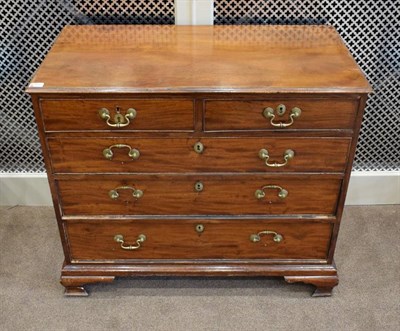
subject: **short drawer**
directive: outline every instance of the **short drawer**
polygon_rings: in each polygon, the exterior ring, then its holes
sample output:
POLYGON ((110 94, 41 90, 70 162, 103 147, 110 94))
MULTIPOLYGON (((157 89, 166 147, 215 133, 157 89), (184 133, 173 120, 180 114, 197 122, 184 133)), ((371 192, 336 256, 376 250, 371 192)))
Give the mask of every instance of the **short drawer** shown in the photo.
POLYGON ((40 103, 44 123, 45 131, 81 131, 94 130, 107 131, 111 130, 120 131, 193 131, 194 127, 194 107, 193 100, 175 99, 107 99, 103 100, 93 99, 59 99, 55 100, 43 99, 40 103), (101 109, 107 109, 109 113, 110 119, 106 117, 102 118, 99 113, 101 109), (116 121, 115 117, 119 110, 120 118, 116 121), (131 117, 126 118, 126 114, 131 114, 131 117), (135 109, 129 113, 128 109, 135 109), (120 123, 119 127, 115 123, 120 123))
POLYGON ((351 138, 313 138, 297 137, 285 138, 281 137, 271 138, 200 138, 196 139, 174 138, 131 138, 121 137, 107 138, 103 137, 95 138, 77 138, 56 137, 47 139, 54 173, 77 173, 98 172, 107 173, 130 172, 146 173, 199 171, 204 172, 312 172, 320 171, 327 172, 344 172, 348 156, 351 138), (194 147, 200 142, 203 149, 200 153, 194 147), (292 157, 288 159, 288 152, 292 157))
POLYGON ((66 178, 57 181, 62 209, 64 215, 196 215, 214 215, 219 214, 232 215, 252 214, 256 215, 269 214, 273 215, 310 214, 320 214, 331 215, 335 213, 342 180, 339 176, 319 175, 304 175, 298 176, 282 175, 148 175, 102 176, 88 175, 78 179, 66 178))
POLYGON ((259 100, 207 100, 205 103, 205 131, 212 131, 258 130, 269 130, 276 129, 280 130, 303 129, 352 129, 355 121, 359 100, 355 98, 332 99, 316 98, 283 99, 259 100), (270 107, 270 112, 265 110, 270 107), (281 122, 284 127, 280 127, 281 122), (281 111, 285 110, 283 115, 281 111))
POLYGON ((266 221, 260 220, 135 220, 107 220, 85 221, 73 220, 65 224, 70 249, 71 259, 76 261, 81 260, 108 260, 135 259, 278 259, 326 259, 332 231, 332 224, 319 222, 304 222, 298 223, 294 220, 266 221))

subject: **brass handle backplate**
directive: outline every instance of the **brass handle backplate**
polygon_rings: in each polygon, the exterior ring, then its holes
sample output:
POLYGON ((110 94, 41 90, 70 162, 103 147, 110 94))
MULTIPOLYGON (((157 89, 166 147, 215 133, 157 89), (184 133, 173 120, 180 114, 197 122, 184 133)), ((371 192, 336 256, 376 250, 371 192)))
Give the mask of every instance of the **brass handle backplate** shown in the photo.
POLYGON ((137 199, 141 198, 143 195, 144 194, 142 190, 137 189, 131 186, 120 186, 110 191, 109 190, 108 194, 111 199, 115 200, 119 198, 119 195, 118 190, 132 190, 132 196, 137 199))
POLYGON ((257 189, 255 192, 255 196, 258 200, 263 199, 266 195, 266 193, 264 191, 267 189, 278 189, 278 197, 281 199, 285 199, 288 195, 288 191, 285 189, 277 185, 266 185, 261 188, 262 189, 257 189))
POLYGON ((287 149, 284 153, 283 155, 284 161, 283 163, 279 163, 274 161, 273 162, 269 162, 269 157, 270 159, 269 153, 267 149, 260 149, 259 154, 258 153, 259 158, 265 161, 265 165, 269 167, 282 167, 288 164, 289 160, 293 159, 295 155, 295 152, 291 149, 287 149))
POLYGON ((120 234, 118 234, 114 236, 114 241, 118 243, 120 243, 120 247, 125 250, 135 250, 140 248, 142 243, 147 239, 145 235, 143 234, 141 234, 137 237, 135 245, 124 245, 125 241, 124 240, 124 236, 120 234))
POLYGON ((137 111, 133 108, 129 108, 124 116, 120 112, 120 108, 116 106, 116 112, 113 119, 113 123, 111 120, 110 111, 106 108, 101 108, 99 111, 99 116, 105 121, 108 126, 113 127, 119 128, 128 126, 129 125, 131 120, 132 120, 136 117, 137 113, 137 111))
MULTIPOLYGON (((282 128, 288 127, 292 125, 293 124, 295 119, 300 117, 302 110, 298 107, 294 107, 291 111, 290 115, 289 116, 290 121, 286 123, 282 122, 275 123, 274 120, 276 116, 275 111, 272 107, 268 107, 263 110, 263 113, 262 113, 265 118, 270 119, 270 124, 275 127, 282 128)), ((277 112, 278 116, 283 116, 283 115, 286 111, 286 106, 283 104, 279 104, 276 109, 276 114, 277 112)))
POLYGON ((280 234, 274 231, 265 230, 255 234, 251 234, 250 237, 250 241, 254 243, 260 242, 261 240, 261 236, 263 235, 267 235, 271 234, 275 236, 273 236, 273 241, 277 243, 278 243, 282 242, 283 238, 284 237, 280 234))
POLYGON ((123 144, 114 144, 103 150, 103 155, 106 159, 111 160, 112 160, 114 155, 112 149, 115 148, 127 148, 129 149, 128 154, 129 157, 134 160, 138 159, 140 157, 140 153, 138 149, 135 149, 130 146, 131 145, 123 144))

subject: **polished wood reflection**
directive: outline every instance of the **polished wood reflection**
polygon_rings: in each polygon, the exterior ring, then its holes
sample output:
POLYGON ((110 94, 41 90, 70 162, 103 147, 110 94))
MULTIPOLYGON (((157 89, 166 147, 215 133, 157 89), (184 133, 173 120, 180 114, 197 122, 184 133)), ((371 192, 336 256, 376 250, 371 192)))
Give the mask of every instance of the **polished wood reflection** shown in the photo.
POLYGON ((260 93, 283 92, 370 92, 370 87, 333 27, 327 26, 268 26, 260 27, 238 26, 234 27, 190 26, 70 26, 65 28, 32 81, 45 83, 42 88, 29 88, 29 92, 59 92, 67 90, 78 92, 108 92, 112 91, 127 92, 243 92, 260 93))

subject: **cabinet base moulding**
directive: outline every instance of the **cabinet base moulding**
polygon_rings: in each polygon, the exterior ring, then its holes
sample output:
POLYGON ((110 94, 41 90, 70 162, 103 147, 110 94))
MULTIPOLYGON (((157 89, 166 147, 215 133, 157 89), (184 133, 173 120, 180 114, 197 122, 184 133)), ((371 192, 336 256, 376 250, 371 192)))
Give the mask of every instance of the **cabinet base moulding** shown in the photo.
POLYGON ((254 277, 259 276, 272 277, 284 277, 285 281, 289 283, 295 283, 300 282, 313 285, 317 287, 312 296, 317 297, 331 296, 332 290, 338 283, 338 277, 336 268, 334 264, 321 265, 317 264, 303 265, 258 263, 244 263, 239 262, 227 263, 198 263, 194 264, 188 263, 164 262, 163 263, 113 264, 98 264, 94 265, 86 264, 83 265, 75 264, 64 265, 61 277, 61 283, 65 288, 65 296, 87 296, 88 294, 84 286, 89 284, 98 283, 110 283, 117 277, 162 276, 197 276, 216 277, 221 276, 225 277, 246 276, 254 277))
POLYGON ((331 296, 333 288, 338 285, 338 275, 333 275, 331 276, 284 276, 286 282, 291 283, 301 282, 304 283, 314 285, 316 288, 312 295, 314 297, 322 297, 331 296))
POLYGON ((88 293, 84 287, 84 285, 95 283, 109 283, 115 280, 115 276, 61 276, 61 281, 60 279, 61 284, 65 287, 65 296, 88 296, 88 293))

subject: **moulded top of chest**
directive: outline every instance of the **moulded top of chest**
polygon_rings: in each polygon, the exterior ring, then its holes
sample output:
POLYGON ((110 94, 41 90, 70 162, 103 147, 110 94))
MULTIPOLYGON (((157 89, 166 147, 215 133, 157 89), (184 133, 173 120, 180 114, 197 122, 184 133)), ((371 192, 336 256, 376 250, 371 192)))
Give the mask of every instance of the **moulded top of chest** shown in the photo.
POLYGON ((330 26, 186 26, 122 25, 99 25, 97 26, 67 26, 63 30, 27 88, 28 93, 217 93, 366 93, 372 91, 370 86, 334 28, 330 26))

